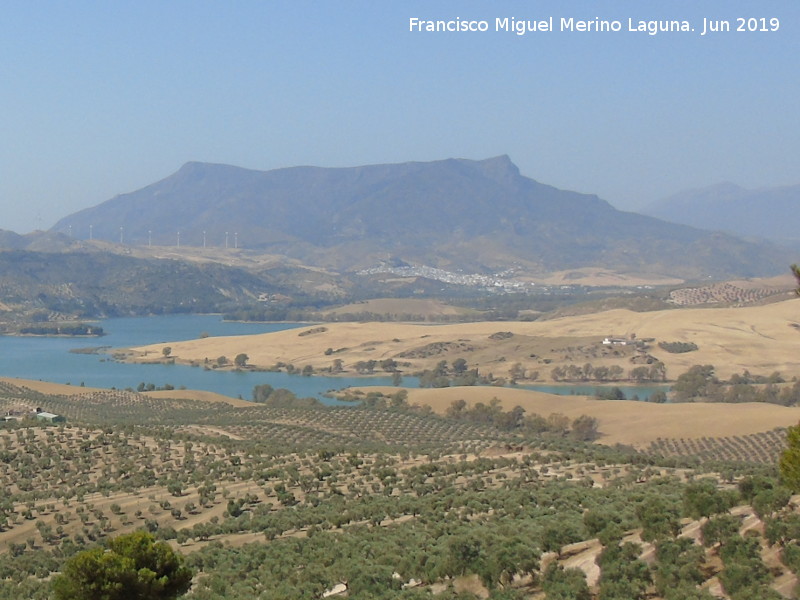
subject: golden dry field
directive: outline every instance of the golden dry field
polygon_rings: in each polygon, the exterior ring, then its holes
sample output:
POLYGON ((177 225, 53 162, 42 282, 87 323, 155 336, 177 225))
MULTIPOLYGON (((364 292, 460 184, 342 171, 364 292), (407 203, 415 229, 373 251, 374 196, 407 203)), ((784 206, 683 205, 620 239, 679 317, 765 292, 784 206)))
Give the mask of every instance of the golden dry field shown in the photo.
POLYGON ((36 391, 46 394, 56 394, 69 396, 83 394, 90 392, 100 391, 100 388, 90 388, 50 382, 44 381, 5 377, 0 377, 0 382, 10 384, 16 386, 23 386, 36 391))
POLYGON ((684 282, 680 279, 657 276, 645 273, 623 273, 596 267, 585 267, 581 268, 553 272, 542 276, 533 277, 529 279, 537 284, 552 285, 618 286, 623 287, 650 286, 678 285, 684 282))
POLYGON ((410 315, 424 318, 431 317, 466 315, 478 312, 470 309, 453 306, 439 300, 431 299, 407 299, 379 298, 346 305, 324 312, 328 316, 348 314, 369 313, 389 316, 393 318, 400 318, 404 315, 410 315))
POLYGON ((432 368, 441 360, 463 359, 482 374, 492 373, 498 377, 507 377, 512 364, 519 363, 528 376, 537 372, 539 381, 549 379, 552 367, 591 362, 595 366, 619 365, 626 372, 635 365, 635 352, 632 347, 604 346, 601 341, 608 336, 631 337, 645 341, 646 353, 666 365, 668 378, 673 379, 695 364, 713 364, 722 379, 749 369, 750 373, 767 375, 778 370, 788 379, 800 371, 800 355, 796 351, 800 338, 800 301, 794 299, 767 305, 736 308, 675 309, 640 313, 622 309, 537 322, 482 322, 445 325, 418 325, 398 323, 334 323, 259 335, 209 338, 152 345, 132 349, 126 359, 141 361, 163 360, 162 349, 168 345, 176 362, 211 364, 221 355, 231 360, 241 352, 249 356, 249 365, 267 369, 279 363, 291 364, 298 369, 310 364, 315 370, 329 369, 337 359, 342 361, 344 370, 351 372, 359 361, 395 359, 406 373, 432 368), (672 354, 660 349, 657 342, 677 342, 696 343, 698 350, 681 354, 672 354))

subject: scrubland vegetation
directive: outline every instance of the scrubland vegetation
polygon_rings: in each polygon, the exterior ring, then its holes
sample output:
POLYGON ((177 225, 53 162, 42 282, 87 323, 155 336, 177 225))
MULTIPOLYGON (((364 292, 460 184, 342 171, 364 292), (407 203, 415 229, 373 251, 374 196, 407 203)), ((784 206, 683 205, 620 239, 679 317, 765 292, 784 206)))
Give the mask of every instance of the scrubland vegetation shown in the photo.
POLYGON ((112 391, 52 397, 4 383, 0 403, 5 410, 23 403, 66 415, 68 423, 55 426, 25 420, 0 427, 0 598, 53 598, 51 579, 72 555, 141 529, 177 548, 194 574, 189 598, 319 598, 336 591, 349 598, 682 598, 758 598, 795 597, 800 521, 789 489, 780 483, 774 460, 784 441, 780 431, 730 442, 731 452, 681 452, 683 440, 656 440, 650 453, 588 443, 597 422, 503 411, 496 403, 470 407, 455 402, 445 418, 408 405, 402 390, 391 396, 373 396, 359 406, 327 407, 293 403, 286 395, 260 390, 262 403, 251 407, 152 398, 132 392, 112 391), (765 455, 762 437, 772 445, 765 455))

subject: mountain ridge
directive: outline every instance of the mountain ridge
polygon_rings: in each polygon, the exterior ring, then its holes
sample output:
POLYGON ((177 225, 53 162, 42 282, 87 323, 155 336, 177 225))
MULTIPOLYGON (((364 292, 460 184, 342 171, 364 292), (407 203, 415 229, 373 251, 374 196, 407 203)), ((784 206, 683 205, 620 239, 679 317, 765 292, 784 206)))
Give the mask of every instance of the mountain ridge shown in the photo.
POLYGON ((739 236, 760 238, 800 248, 800 233, 790 216, 800 213, 800 184, 747 189, 730 181, 709 186, 681 191, 651 204, 642 211, 648 215, 699 228, 726 231, 739 236))
POLYGON ((565 191, 524 176, 506 154, 479 161, 460 159, 336 168, 301 166, 265 171, 190 161, 169 177, 61 219, 51 231, 64 232, 71 228, 76 237, 86 237, 91 226, 95 238, 134 244, 177 244, 178 238, 185 245, 242 246, 285 255, 328 268, 353 271, 390 257, 441 267, 487 272, 515 267, 531 273, 586 266, 600 266, 622 270, 656 270, 660 273, 690 277, 750 276, 778 272, 787 260, 778 249, 618 210, 596 195, 565 191))

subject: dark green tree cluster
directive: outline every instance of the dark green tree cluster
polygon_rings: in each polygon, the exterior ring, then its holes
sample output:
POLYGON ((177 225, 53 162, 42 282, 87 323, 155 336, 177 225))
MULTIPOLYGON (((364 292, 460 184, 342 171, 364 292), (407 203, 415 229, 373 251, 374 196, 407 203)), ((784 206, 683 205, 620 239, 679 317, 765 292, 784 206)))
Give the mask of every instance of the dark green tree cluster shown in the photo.
POLYGON ((800 402, 800 380, 791 386, 777 386, 785 381, 777 371, 769 376, 754 376, 745 370, 741 375, 735 374, 727 381, 722 381, 716 376, 714 365, 695 365, 678 377, 672 387, 673 399, 678 402, 702 401, 732 403, 747 402, 763 402, 791 406, 800 402))
POLYGON ((800 424, 787 428, 787 447, 782 453, 779 462, 779 467, 782 479, 785 485, 795 493, 800 492, 800 424))
POLYGON ((747 600, 756 598, 768 600, 782 597, 767 586, 771 579, 770 574, 761 557, 761 548, 759 540, 753 537, 744 537, 737 535, 728 538, 720 545, 719 554, 723 562, 724 568, 719 575, 720 581, 728 595, 734 600, 747 600))
POLYGON ((720 383, 714 372, 715 370, 713 365, 695 365, 686 372, 678 376, 672 387, 672 391, 675 401, 689 401, 698 398, 704 398, 711 394, 720 383))
POLYGON ((306 407, 318 407, 323 406, 321 402, 315 398, 299 398, 292 392, 284 388, 274 388, 268 384, 260 384, 253 387, 252 400, 257 403, 272 407, 293 407, 297 408, 306 407))
POLYGON ((556 562, 551 562, 545 572, 542 581, 542 589, 545 591, 547 600, 591 600, 591 595, 584 572, 579 569, 570 568, 566 569, 556 562))
POLYGON ((625 394, 621 388, 616 386, 611 387, 600 387, 595 389, 595 398, 602 400, 623 400, 626 398, 625 394))
POLYGON ((153 382, 144 383, 146 382, 141 382, 137 385, 136 390, 138 392, 146 392, 160 390, 174 390, 174 386, 172 384, 166 383, 162 386, 157 386, 153 382))
POLYGON ((657 345, 662 349, 670 353, 685 353, 698 350, 698 346, 693 342, 662 342, 657 345))
POLYGON ((522 407, 516 406, 508 411, 503 410, 501 401, 497 398, 493 398, 489 403, 477 402, 470 407, 463 399, 452 402, 445 413, 448 418, 492 426, 501 430, 526 434, 553 434, 563 436, 570 435, 575 439, 582 441, 593 441, 599 435, 597 418, 586 415, 582 415, 572 420, 560 413, 553 413, 546 418, 535 413, 528 415, 522 407))
POLYGON ((628 379, 637 383, 654 382, 662 382, 666 380, 666 368, 663 362, 657 362, 648 366, 642 365, 635 367, 629 371, 628 379))
POLYGON ((95 325, 90 325, 81 323, 75 324, 71 324, 51 323, 53 324, 24 326, 19 329, 21 334, 31 335, 62 336, 103 336, 104 332, 102 327, 95 325))
POLYGON ((163 542, 156 542, 152 535, 143 530, 108 540, 108 548, 98 547, 78 553, 66 562, 61 573, 53 581, 53 590, 57 600, 169 600, 184 594, 190 587, 193 574, 191 570, 183 565, 183 558, 163 542))
POLYGON ((737 492, 721 491, 714 480, 702 479, 688 484, 683 493, 683 512, 685 516, 694 519, 700 519, 705 518, 728 511, 739 499, 737 492))
POLYGON ((713 599, 709 593, 699 591, 696 587, 706 579, 700 568, 706 558, 702 547, 697 545, 689 538, 660 539, 656 544, 656 562, 653 569, 653 577, 657 593, 667 600, 679 600, 699 598, 713 599))
POLYGON ((466 361, 462 358, 453 360, 451 367, 445 360, 440 361, 433 369, 429 369, 419 373, 419 387, 426 387, 471 386, 481 384, 487 384, 492 382, 491 377, 483 377, 479 375, 477 369, 468 369, 466 361))
POLYGON ((647 589, 653 579, 648 565, 639 558, 641 551, 640 545, 630 542, 626 542, 620 545, 612 545, 605 548, 597 558, 597 562, 601 569, 601 576, 599 582, 599 600, 643 600, 646 596, 647 589))
MULTIPOLYGON (((590 362, 582 366, 574 364, 570 364, 565 366, 557 366, 552 369, 550 375, 554 381, 580 382, 599 381, 597 382, 618 381, 623 379, 625 374, 624 369, 618 365, 604 366, 593 366, 590 362)), ((657 375, 658 381, 661 381, 661 375, 657 375)), ((654 373, 661 371, 657 368, 654 373)))

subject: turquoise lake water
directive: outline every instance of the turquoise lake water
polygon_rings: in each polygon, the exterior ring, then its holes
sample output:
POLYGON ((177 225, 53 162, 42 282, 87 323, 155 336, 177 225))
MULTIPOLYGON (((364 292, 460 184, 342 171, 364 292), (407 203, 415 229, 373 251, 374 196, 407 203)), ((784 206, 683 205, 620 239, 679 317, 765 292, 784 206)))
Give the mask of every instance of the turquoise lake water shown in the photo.
MULTIPOLYGON (((116 363, 106 354, 71 354, 70 349, 104 346, 116 348, 199 338, 202 332, 214 336, 265 333, 309 325, 296 323, 250 323, 226 322, 216 315, 177 315, 130 318, 116 318, 99 321, 107 335, 95 338, 27 337, 9 336, 0 337, 0 375, 92 387, 136 388, 140 382, 152 383, 160 387, 165 384, 192 389, 208 390, 235 397, 250 399, 255 385, 267 383, 276 388, 288 388, 299 396, 318 396, 330 390, 355 385, 392 385, 391 377, 366 378, 302 377, 283 373, 219 371, 181 365, 116 363)), ((409 378, 410 382, 416 385, 416 378, 409 378)))
MULTIPOLYGON (((301 323, 251 323, 225 322, 217 315, 172 315, 164 316, 107 319, 99 322, 107 335, 97 338, 25 337, 0 336, 0 376, 14 377, 104 388, 135 388, 142 382, 213 391, 230 396, 251 399, 254 385, 267 383, 276 388, 288 388, 300 397, 318 397, 328 391, 353 386, 392 385, 392 377, 305 377, 283 373, 219 371, 181 365, 153 364, 149 365, 117 363, 104 354, 71 354, 70 349, 104 346, 118 348, 173 341, 196 339, 203 333, 214 336, 262 333, 309 326, 301 323)), ((595 386, 544 385, 523 387, 560 394, 594 394, 595 386)), ((667 390, 664 386, 620 386, 629 398, 636 393, 642 400, 657 389, 667 390)), ((418 384, 416 378, 406 377, 403 384, 415 388, 418 384)))

